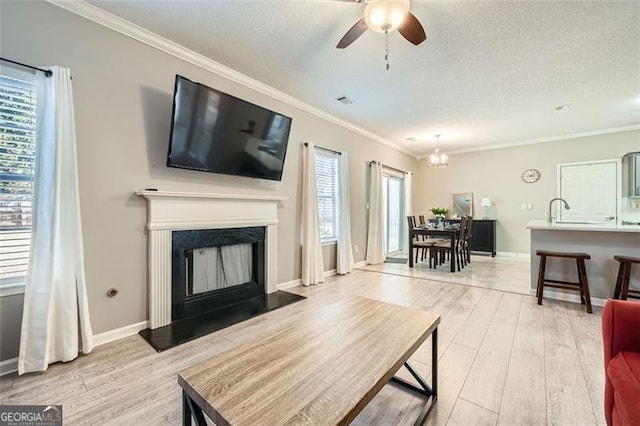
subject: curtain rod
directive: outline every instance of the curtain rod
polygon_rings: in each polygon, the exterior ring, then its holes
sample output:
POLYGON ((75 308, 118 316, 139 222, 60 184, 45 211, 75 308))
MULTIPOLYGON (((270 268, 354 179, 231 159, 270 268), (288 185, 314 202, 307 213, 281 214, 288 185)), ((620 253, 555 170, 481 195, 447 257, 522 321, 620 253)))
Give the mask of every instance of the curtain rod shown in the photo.
MULTIPOLYGON (((342 153, 338 151, 333 150, 328 148, 321 147, 316 145, 314 145, 314 148, 337 154, 337 155, 341 155, 342 153)), ((308 142, 305 142, 303 146, 308 147, 308 142)))
POLYGON ((400 169, 389 166, 381 162, 374 160, 373 160, 369 162, 369 165, 376 163, 379 163, 384 167, 391 170, 399 172, 404 174, 409 173, 409 174, 413 174, 413 173, 409 171, 405 171, 400 169))
POLYGON ((40 71, 44 73, 46 77, 50 77, 54 74, 51 70, 47 70, 32 66, 22 63, 5 58, 0 57, 0 60, 3 61, 7 62, 20 66, 35 70, 40 71))

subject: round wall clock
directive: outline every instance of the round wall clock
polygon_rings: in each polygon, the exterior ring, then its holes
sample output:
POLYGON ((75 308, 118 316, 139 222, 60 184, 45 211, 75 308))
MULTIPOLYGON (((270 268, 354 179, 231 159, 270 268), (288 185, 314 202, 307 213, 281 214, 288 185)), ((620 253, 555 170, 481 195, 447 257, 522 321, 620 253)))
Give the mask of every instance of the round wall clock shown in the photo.
POLYGON ((541 175, 539 171, 535 169, 528 169, 523 172, 521 176, 522 180, 526 183, 534 183, 538 181, 540 179, 541 175))

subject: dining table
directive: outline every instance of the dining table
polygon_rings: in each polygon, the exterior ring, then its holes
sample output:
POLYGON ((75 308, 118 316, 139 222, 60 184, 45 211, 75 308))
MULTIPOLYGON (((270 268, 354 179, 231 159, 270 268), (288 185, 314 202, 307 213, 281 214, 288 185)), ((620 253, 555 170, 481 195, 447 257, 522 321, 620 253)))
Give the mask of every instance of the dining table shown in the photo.
POLYGON ((436 227, 431 227, 427 224, 422 226, 412 227, 409 230, 409 266, 411 269, 414 265, 413 255, 414 245, 414 239, 421 235, 423 236, 448 238, 450 242, 451 257, 450 266, 450 272, 455 273, 455 245, 458 238, 460 230, 459 227, 452 226, 436 227))

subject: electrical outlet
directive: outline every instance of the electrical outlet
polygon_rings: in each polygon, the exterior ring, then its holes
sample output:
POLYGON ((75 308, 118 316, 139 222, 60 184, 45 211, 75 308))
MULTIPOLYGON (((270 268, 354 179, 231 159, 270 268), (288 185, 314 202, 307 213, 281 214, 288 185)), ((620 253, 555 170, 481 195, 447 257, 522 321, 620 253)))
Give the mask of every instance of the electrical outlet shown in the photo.
POLYGON ((354 247, 355 254, 356 252, 357 254, 359 250, 359 246, 356 244, 354 247))
POLYGON ((521 205, 521 209, 523 210, 527 210, 527 205, 526 203, 522 203, 521 205))
POLYGON ((529 210, 532 210, 533 208, 533 204, 529 203, 527 206, 528 211, 529 210))

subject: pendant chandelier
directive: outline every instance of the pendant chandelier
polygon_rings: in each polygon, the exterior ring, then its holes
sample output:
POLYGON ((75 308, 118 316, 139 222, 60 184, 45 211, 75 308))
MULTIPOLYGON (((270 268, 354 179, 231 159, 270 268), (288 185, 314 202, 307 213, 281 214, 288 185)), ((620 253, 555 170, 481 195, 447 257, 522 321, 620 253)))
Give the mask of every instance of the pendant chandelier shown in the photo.
POLYGON ((436 134, 435 136, 437 140, 437 145, 435 150, 429 155, 428 160, 428 167, 444 167, 448 166, 448 155, 440 152, 439 140, 440 134, 436 134))

